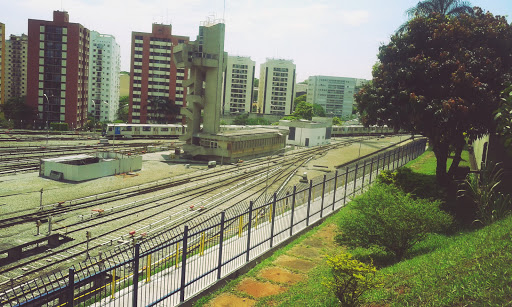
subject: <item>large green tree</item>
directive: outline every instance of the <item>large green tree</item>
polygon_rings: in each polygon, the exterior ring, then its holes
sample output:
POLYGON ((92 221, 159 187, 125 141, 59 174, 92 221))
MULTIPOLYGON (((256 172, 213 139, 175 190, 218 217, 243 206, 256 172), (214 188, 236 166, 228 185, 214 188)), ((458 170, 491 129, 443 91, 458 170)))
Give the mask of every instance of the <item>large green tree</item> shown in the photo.
POLYGON ((27 123, 32 121, 36 119, 37 113, 35 109, 25 103, 25 97, 11 97, 2 105, 0 105, 0 111, 3 112, 5 119, 13 121, 15 128, 24 128, 23 122, 27 123))
POLYGON ((119 101, 119 105, 117 113, 117 119, 122 121, 123 122, 128 122, 129 104, 129 96, 120 96, 119 101))
POLYGON ((407 31, 395 33, 389 44, 381 46, 378 55, 381 64, 373 70, 373 82, 364 86, 362 90, 355 96, 362 121, 366 125, 386 125, 424 135, 428 137, 437 159, 436 175, 439 181, 445 181, 457 168, 466 137, 473 139, 492 130, 492 119, 500 98, 500 93, 512 79, 512 28, 504 17, 494 16, 476 7, 474 15, 447 16, 436 13, 426 16, 417 16, 409 22, 407 31), (446 169, 450 146, 455 147, 455 157, 448 174, 446 169))

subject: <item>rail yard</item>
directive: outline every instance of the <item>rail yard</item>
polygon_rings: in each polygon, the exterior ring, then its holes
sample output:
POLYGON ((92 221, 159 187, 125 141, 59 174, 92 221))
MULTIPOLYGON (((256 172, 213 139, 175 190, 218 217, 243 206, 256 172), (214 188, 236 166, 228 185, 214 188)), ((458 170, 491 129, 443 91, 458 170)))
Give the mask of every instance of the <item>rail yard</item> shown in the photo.
MULTIPOLYGON (((283 187, 297 185, 305 172, 309 178, 319 176, 361 156, 390 147, 405 140, 405 136, 398 136, 381 138, 366 136, 336 139, 331 145, 310 148, 290 149, 262 158, 209 168, 204 164, 194 164, 172 159, 172 153, 180 144, 174 140, 162 141, 130 141, 116 142, 115 149, 143 155, 143 169, 137 173, 117 175, 79 183, 58 182, 37 176, 38 160, 43 155, 58 155, 98 151, 113 148, 112 144, 98 144, 98 139, 72 140, 73 144, 58 144, 71 141, 53 140, 48 146, 46 140, 31 140, 30 146, 24 142, 4 142, 0 144, 0 163, 11 164, 24 158, 36 164, 25 173, 7 173, 0 177, 0 228, 3 232, 0 236, 0 294, 17 288, 29 290, 31 281, 37 278, 47 279, 49 288, 65 282, 62 274, 72 265, 85 272, 92 268, 86 263, 94 263, 101 259, 112 265, 123 260, 123 255, 137 242, 143 242, 149 247, 158 245, 168 235, 175 235, 184 224, 192 225, 228 208, 239 206, 241 211, 246 202, 262 200, 283 187), (146 153, 149 146, 167 149, 162 152, 146 153)), ((2 305, 15 302, 2 297, 2 305)))

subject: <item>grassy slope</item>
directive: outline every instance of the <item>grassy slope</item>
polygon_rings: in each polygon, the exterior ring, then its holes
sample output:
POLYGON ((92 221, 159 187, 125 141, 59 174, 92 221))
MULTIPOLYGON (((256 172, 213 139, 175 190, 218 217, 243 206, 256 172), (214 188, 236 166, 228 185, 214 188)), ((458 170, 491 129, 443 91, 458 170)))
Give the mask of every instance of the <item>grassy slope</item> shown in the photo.
MULTIPOLYGON (((478 231, 460 233, 450 236, 432 235, 426 240, 416 246, 410 254, 414 256, 397 264, 379 270, 378 275, 385 287, 364 294, 364 305, 373 306, 498 306, 512 305, 512 216, 478 231)), ((308 279, 289 288, 287 292, 258 303, 261 306, 269 305, 280 306, 337 306, 337 301, 333 294, 328 292, 323 285, 330 272, 324 262, 308 273, 308 279)), ((429 151, 408 165, 415 171, 427 175, 435 176, 435 156, 429 151)), ((276 254, 254 268, 248 275, 253 277, 256 272, 269 265, 276 254)), ((312 231, 276 253, 282 253, 316 232, 312 231)), ((233 281, 216 293, 229 292, 237 281, 233 281)), ((321 227, 331 223, 336 223, 336 215, 327 219, 321 227)), ((211 296, 203 298, 198 305, 206 303, 211 296)), ((467 151, 462 157, 468 162, 467 151)), ((460 165, 467 165, 465 161, 460 165)))

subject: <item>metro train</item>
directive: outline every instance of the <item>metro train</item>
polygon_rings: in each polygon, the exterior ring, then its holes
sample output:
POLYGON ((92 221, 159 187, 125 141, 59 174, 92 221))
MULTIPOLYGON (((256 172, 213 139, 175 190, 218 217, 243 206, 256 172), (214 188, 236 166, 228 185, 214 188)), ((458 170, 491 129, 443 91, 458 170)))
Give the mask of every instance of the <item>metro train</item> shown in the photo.
MULTIPOLYGON (((129 124, 119 123, 117 124, 108 124, 105 132, 104 133, 107 138, 113 138, 115 133, 115 138, 177 138, 181 135, 186 133, 187 129, 186 125, 176 124, 129 124)), ((381 135, 394 134, 394 129, 387 127, 365 127, 361 125, 351 125, 349 126, 332 126, 331 135, 335 137, 366 135, 381 135)), ((245 130, 255 128, 277 129, 279 127, 275 125, 262 126, 264 125, 251 126, 235 125, 221 125, 220 130, 222 131, 239 130, 245 130)))

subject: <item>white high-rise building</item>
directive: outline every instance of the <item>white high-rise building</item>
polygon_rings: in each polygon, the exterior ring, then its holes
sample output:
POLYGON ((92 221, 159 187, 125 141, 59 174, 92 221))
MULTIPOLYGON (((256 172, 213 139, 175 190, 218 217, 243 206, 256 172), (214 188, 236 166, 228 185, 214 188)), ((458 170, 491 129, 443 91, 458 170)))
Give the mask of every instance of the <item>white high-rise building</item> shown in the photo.
POLYGON ((350 117, 352 113, 356 83, 357 79, 352 78, 325 76, 312 76, 308 79, 307 102, 321 105, 324 109, 327 116, 330 117, 340 117, 345 119, 350 117))
POLYGON ((97 121, 106 122, 110 122, 115 120, 119 105, 119 101, 120 81, 119 77, 120 71, 120 46, 115 40, 114 36, 106 34, 101 34, 95 31, 90 31, 89 74, 88 89, 89 93, 88 110, 89 114, 92 114, 97 121))
POLYGON ((222 114, 235 114, 250 113, 252 105, 253 89, 255 66, 255 62, 250 59, 250 57, 232 56, 228 56, 227 62, 227 66, 224 77, 224 83, 222 103, 222 114))
POLYGON ((5 69, 6 73, 5 84, 5 96, 6 102, 9 98, 16 97, 23 97, 27 95, 27 57, 28 39, 27 35, 23 34, 19 36, 15 35, 11 35, 9 40, 6 41, 6 62, 5 69))
POLYGON ((272 59, 267 59, 267 61, 260 66, 259 95, 258 93, 258 113, 277 115, 290 115, 293 111, 293 101, 295 97, 295 90, 296 66, 292 60, 272 59))

